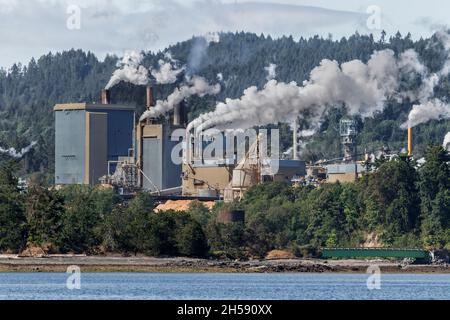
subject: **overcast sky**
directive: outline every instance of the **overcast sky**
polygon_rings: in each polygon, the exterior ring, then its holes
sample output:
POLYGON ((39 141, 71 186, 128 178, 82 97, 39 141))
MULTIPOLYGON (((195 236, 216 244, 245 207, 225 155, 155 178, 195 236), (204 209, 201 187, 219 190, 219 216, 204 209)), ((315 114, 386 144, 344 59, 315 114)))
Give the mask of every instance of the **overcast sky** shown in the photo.
POLYGON ((102 59, 107 53, 121 54, 127 50, 159 50, 169 45, 189 38, 193 35, 199 35, 216 31, 246 31, 269 34, 275 37, 283 35, 291 35, 295 38, 317 34, 326 36, 330 33, 336 38, 349 35, 355 32, 380 34, 382 28, 390 34, 394 34, 398 30, 405 34, 410 31, 414 38, 427 37, 437 28, 450 23, 450 1, 446 0, 274 0, 235 1, 205 0, 65 0, 0 0, 0 67, 8 68, 15 62, 27 63, 31 57, 72 48, 80 48, 93 51, 102 59))

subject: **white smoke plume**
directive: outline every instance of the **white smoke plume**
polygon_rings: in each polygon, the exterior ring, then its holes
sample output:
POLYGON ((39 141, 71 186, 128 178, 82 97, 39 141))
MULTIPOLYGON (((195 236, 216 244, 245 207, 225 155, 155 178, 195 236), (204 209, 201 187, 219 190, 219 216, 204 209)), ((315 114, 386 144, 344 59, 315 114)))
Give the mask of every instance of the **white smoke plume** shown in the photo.
POLYGON ((5 154, 13 158, 19 159, 23 157, 26 154, 31 151, 31 150, 37 143, 37 141, 33 141, 30 145, 24 148, 23 148, 19 151, 18 151, 14 148, 5 149, 1 147, 0 148, 0 153, 5 154))
POLYGON ((450 132, 448 132, 445 137, 444 139, 443 146, 447 151, 450 151, 450 132))
POLYGON ((439 73, 440 76, 444 77, 449 75, 450 73, 450 35, 447 31, 441 30, 436 32, 436 35, 438 39, 442 44, 447 54, 447 59, 442 69, 439 73))
POLYGON ((220 41, 220 34, 216 32, 209 32, 204 35, 203 36, 208 43, 208 44, 213 43, 219 43, 220 41))
POLYGON ((220 43, 220 37, 219 33, 208 33, 194 39, 193 44, 189 56, 187 67, 188 72, 192 75, 198 70, 203 59, 207 51, 207 50, 211 43, 220 43))
MULTIPOLYGON (((200 131, 212 127, 220 129, 233 128, 247 128, 258 125, 264 125, 281 122, 289 123, 294 116, 307 117, 315 121, 319 121, 329 107, 333 107, 339 104, 345 104, 350 115, 360 114, 364 117, 370 117, 376 112, 382 110, 386 99, 395 94, 399 84, 398 77, 400 70, 399 63, 390 49, 373 53, 367 65, 357 59, 340 65, 335 61, 325 59, 311 72, 309 81, 305 81, 302 87, 293 82, 289 83, 278 82, 274 80, 269 81, 262 90, 252 87, 245 90, 243 96, 238 99, 229 99, 217 105, 215 111, 202 115, 191 123, 187 129, 195 128, 200 131)), ((408 63, 402 61, 402 66, 408 63)))
POLYGON ((204 78, 198 76, 194 76, 179 88, 176 88, 172 94, 168 96, 167 100, 157 100, 156 106, 147 111, 141 116, 140 121, 142 121, 148 118, 152 118, 160 116, 165 114, 170 111, 176 106, 180 104, 183 100, 192 96, 197 95, 201 97, 208 95, 215 95, 221 92, 221 86, 218 84, 214 85, 210 85, 204 78))
POLYGON ((450 118, 450 105, 438 99, 433 99, 422 104, 414 105, 408 117, 408 121, 400 126, 404 129, 411 128, 423 123, 433 120, 441 120, 450 118))
POLYGON ((179 75, 184 70, 183 68, 179 69, 174 69, 171 62, 166 62, 163 60, 159 60, 159 69, 157 70, 153 69, 151 72, 152 75, 155 79, 158 84, 172 84, 176 82, 179 75))
POLYGON ((277 75, 276 72, 277 65, 272 63, 271 63, 266 67, 264 68, 267 74, 266 79, 268 81, 275 79, 277 75))
POLYGON ((450 118, 449 104, 437 99, 433 99, 436 87, 439 83, 442 77, 450 75, 450 36, 446 31, 437 34, 448 54, 448 58, 442 70, 437 73, 431 73, 425 65, 421 62, 417 53, 411 49, 405 51, 396 59, 392 50, 375 51, 366 65, 357 59, 340 65, 335 61, 325 60, 311 72, 309 81, 305 81, 302 87, 293 82, 289 84, 277 82, 273 80, 269 81, 263 89, 258 91, 256 87, 251 87, 244 91, 244 95, 239 99, 228 99, 223 103, 218 104, 215 111, 202 115, 189 125, 189 129, 195 128, 200 131, 214 126, 219 129, 241 127, 247 128, 257 125, 264 125, 280 122, 289 122, 291 118, 297 116, 310 118, 312 123, 318 123, 329 108, 338 105, 346 105, 349 115, 360 115, 364 118, 373 116, 377 112, 383 110, 385 101, 390 98, 395 98, 400 101, 406 98, 419 103, 413 107, 407 121, 401 128, 414 126, 432 120, 437 120, 450 118), (418 89, 407 89, 402 86, 413 82, 419 78, 422 82, 418 89))
POLYGON ((399 62, 399 68, 402 69, 405 74, 417 73, 418 74, 425 76, 428 70, 427 69, 420 61, 418 54, 415 50, 411 49, 407 50, 401 54, 401 59, 399 62))
POLYGON ((438 75, 434 73, 430 74, 427 68, 420 60, 417 52, 412 49, 409 49, 401 54, 398 65, 402 75, 405 76, 407 81, 414 81, 414 79, 418 74, 422 80, 422 84, 419 90, 402 92, 399 94, 403 98, 409 98, 412 102, 417 100, 423 103, 425 102, 434 95, 434 91, 440 79, 438 75))
POLYGON ((311 137, 316 134, 317 130, 318 129, 305 129, 307 130, 303 130, 299 132, 299 136, 302 137, 306 137, 304 138, 311 137))
POLYGON ((450 106, 439 99, 433 98, 435 92, 435 88, 443 77, 447 77, 450 73, 450 36, 448 31, 436 31, 436 36, 443 46, 447 54, 447 58, 442 69, 436 74, 428 74, 428 71, 425 67, 420 74, 421 74, 423 78, 422 87, 417 96, 413 100, 418 100, 420 103, 413 106, 406 122, 401 125, 402 129, 410 128, 429 121, 446 119, 450 118, 450 106))
POLYGON ((135 51, 127 51, 121 61, 118 65, 119 69, 114 72, 110 80, 105 88, 109 89, 113 87, 122 81, 131 83, 137 85, 146 85, 148 82, 148 70, 140 64, 144 58, 143 54, 135 51))

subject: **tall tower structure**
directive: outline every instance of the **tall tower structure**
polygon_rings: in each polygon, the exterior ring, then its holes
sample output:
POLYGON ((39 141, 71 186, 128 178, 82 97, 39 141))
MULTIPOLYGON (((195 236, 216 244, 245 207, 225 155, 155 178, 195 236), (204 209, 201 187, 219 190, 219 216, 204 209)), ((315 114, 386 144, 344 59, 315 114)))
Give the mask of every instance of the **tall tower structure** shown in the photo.
POLYGON ((111 104, 109 100, 109 91, 103 89, 101 99, 101 104, 77 103, 58 104, 54 107, 55 121, 55 184, 60 185, 80 184, 95 185, 100 183, 99 179, 108 173, 109 162, 116 162, 122 157, 127 157, 133 147, 133 132, 135 107, 125 105, 111 104))
POLYGON ((413 153, 413 130, 412 128, 408 128, 408 156, 411 157, 412 157, 413 153))
MULTIPOLYGON (((138 181, 138 185, 145 190, 155 192, 180 187, 182 183, 181 179, 182 171, 181 163, 174 163, 172 157, 173 150, 181 141, 175 141, 172 137, 173 132, 178 129, 185 129, 187 116, 186 113, 185 103, 183 100, 179 105, 175 106, 174 110, 164 118, 146 119, 138 124, 136 131, 137 133, 137 161, 139 169, 138 181)), ((154 108, 153 93, 151 86, 147 87, 147 110, 154 108)))
POLYGON ((299 148, 300 144, 299 137, 299 120, 297 116, 296 118, 293 125, 293 148, 292 150, 293 154, 292 159, 295 160, 299 160, 299 155, 300 151, 299 148))
POLYGON ((344 155, 344 161, 351 162, 356 161, 357 155, 357 148, 356 135, 357 137, 356 121, 347 119, 341 120, 340 125, 340 134, 343 147, 344 155))

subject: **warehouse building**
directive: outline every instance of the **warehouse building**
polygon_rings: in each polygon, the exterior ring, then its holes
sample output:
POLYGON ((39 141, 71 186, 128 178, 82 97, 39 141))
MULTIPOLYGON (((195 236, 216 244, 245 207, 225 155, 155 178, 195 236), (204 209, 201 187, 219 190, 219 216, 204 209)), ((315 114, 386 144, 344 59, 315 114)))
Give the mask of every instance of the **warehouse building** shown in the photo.
POLYGON ((365 168, 361 164, 357 163, 344 163, 340 164, 334 164, 326 166, 327 172, 327 183, 336 183, 338 182, 343 183, 350 182, 354 182, 365 172, 365 168))

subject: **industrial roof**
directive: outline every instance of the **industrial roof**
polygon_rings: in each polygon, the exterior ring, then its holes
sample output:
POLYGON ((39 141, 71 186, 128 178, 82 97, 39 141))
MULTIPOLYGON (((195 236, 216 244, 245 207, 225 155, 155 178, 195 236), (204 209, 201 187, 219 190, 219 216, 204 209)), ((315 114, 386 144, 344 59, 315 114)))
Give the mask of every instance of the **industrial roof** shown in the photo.
POLYGON ((270 166, 274 166, 278 165, 279 167, 288 168, 300 168, 305 166, 306 164, 306 162, 302 160, 281 159, 280 159, 270 159, 269 162, 270 166))
MULTIPOLYGON (((355 164, 332 164, 334 165, 330 165, 326 166, 328 174, 337 174, 354 173, 355 171, 355 164)), ((357 164, 357 172, 364 172, 364 168, 361 164, 357 164)))
POLYGON ((68 103, 66 104, 55 104, 54 111, 80 110, 95 111, 107 110, 128 111, 134 111, 136 107, 124 105, 110 104, 99 104, 77 103, 68 103))

